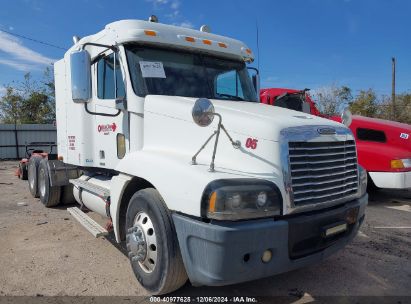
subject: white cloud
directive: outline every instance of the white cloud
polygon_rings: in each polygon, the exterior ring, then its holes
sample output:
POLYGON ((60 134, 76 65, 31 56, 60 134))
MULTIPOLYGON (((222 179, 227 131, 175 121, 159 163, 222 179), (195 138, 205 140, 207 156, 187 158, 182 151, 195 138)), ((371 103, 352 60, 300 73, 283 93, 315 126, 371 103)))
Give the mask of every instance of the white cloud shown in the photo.
POLYGON ((16 61, 7 59, 1 59, 0 57, 0 64, 7 65, 17 70, 18 70, 26 72, 36 69, 39 69, 39 66, 32 65, 21 62, 16 61))
POLYGON ((180 23, 176 23, 173 25, 175 25, 187 28, 192 28, 190 29, 194 28, 194 25, 189 21, 185 21, 180 23))
POLYGON ((43 65, 50 65, 57 60, 45 56, 23 45, 20 40, 4 32, 0 32, 0 52, 3 52, 9 55, 10 58, 0 58, 0 64, 9 66, 17 70, 28 72, 28 71, 40 69, 43 65))
POLYGON ((10 35, 0 31, 0 50, 9 54, 18 59, 28 62, 36 64, 48 65, 56 61, 56 59, 46 57, 41 54, 34 51, 22 45, 20 40, 10 35))
POLYGON ((170 6, 173 10, 177 10, 180 6, 181 2, 177 0, 173 0, 170 6))
POLYGON ((152 3, 155 5, 163 5, 168 3, 170 1, 168 0, 145 0, 152 3))
POLYGON ((181 0, 145 0, 153 4, 154 8, 157 9, 164 9, 168 11, 168 13, 164 15, 164 16, 170 20, 173 25, 181 26, 183 27, 190 28, 194 28, 194 27, 193 23, 187 20, 183 21, 181 21, 185 19, 180 12, 180 9, 182 2, 181 0))

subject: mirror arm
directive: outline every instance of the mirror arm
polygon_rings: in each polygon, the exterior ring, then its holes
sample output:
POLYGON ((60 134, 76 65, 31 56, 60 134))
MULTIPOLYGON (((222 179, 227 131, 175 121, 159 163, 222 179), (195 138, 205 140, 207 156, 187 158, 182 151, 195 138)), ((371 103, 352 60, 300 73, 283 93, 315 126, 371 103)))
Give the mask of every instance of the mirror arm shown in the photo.
POLYGON ((215 157, 217 149, 219 137, 221 131, 222 123, 222 119, 221 115, 217 113, 213 113, 213 115, 217 116, 219 119, 218 127, 216 131, 216 138, 215 140, 213 152, 209 170, 210 172, 214 172, 215 171, 215 167, 214 165, 215 161, 215 157))
POLYGON ((216 113, 209 113, 219 118, 219 121, 217 129, 213 133, 206 141, 192 158, 192 160, 191 164, 193 165, 197 165, 196 158, 211 140, 214 136, 216 136, 212 157, 209 170, 210 172, 214 172, 215 170, 215 158, 218 144, 219 136, 221 132, 221 130, 223 130, 225 134, 226 134, 234 148, 237 149, 241 147, 241 145, 240 141, 234 141, 227 131, 222 123, 222 117, 220 114, 216 113))
POLYGON ((96 112, 92 112, 88 110, 87 103, 84 103, 85 109, 85 110, 88 114, 100 116, 110 117, 114 117, 118 116, 121 112, 120 108, 117 113, 113 114, 103 113, 96 112))
POLYGON ((225 133, 229 139, 232 145, 235 149, 237 149, 241 147, 241 142, 237 140, 238 141, 234 141, 225 128, 223 124, 221 124, 221 127, 222 129, 225 133))
POLYGON ((206 146, 213 137, 217 134, 217 129, 206 141, 201 147, 198 151, 192 158, 192 165, 197 165, 196 159, 197 157, 200 153, 206 146))
POLYGON ((119 48, 117 46, 111 45, 100 44, 96 43, 87 42, 81 45, 81 49, 85 49, 85 46, 90 45, 99 47, 103 47, 113 50, 114 52, 118 52, 119 50, 119 48))

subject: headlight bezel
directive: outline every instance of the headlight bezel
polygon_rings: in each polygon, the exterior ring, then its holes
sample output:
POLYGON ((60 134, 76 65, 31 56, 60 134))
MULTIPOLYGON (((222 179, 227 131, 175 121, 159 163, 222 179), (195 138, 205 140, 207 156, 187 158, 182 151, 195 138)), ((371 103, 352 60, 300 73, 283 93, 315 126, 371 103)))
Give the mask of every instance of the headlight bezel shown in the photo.
POLYGON ((358 189, 358 197, 361 197, 367 193, 368 180, 367 171, 360 165, 358 165, 359 182, 358 189))
POLYGON ((220 179, 210 182, 206 187, 203 193, 201 203, 201 217, 215 220, 226 220, 230 221, 247 220, 272 217, 282 215, 283 209, 283 200, 281 192, 277 186, 272 182, 266 180, 250 178, 241 178, 237 179, 220 179), (240 195, 242 200, 236 209, 232 208, 228 205, 229 199, 236 195, 240 195), (265 192, 267 199, 266 206, 257 206, 257 200, 260 195, 263 196, 262 192, 265 192), (210 211, 210 204, 213 204, 213 212, 210 211), (253 206, 253 200, 255 197, 255 206, 253 206))

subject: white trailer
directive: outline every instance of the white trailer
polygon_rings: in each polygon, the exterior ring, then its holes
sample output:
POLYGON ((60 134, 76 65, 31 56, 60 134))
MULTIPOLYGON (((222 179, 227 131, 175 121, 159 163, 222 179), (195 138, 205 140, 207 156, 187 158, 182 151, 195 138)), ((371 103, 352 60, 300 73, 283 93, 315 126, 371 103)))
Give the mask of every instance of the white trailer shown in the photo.
MULTIPOLYGON (((354 139, 348 128, 332 121, 286 109, 259 104, 257 95, 259 79, 258 72, 251 77, 246 66, 253 61, 253 52, 243 42, 210 33, 205 25, 200 31, 158 23, 153 16, 150 21, 124 20, 109 24, 99 33, 81 39, 74 37, 74 44, 55 65, 58 158, 54 160, 31 158, 29 166, 29 177, 32 194, 37 195, 46 207, 52 207, 73 197, 83 208, 94 211, 107 218, 109 228, 113 230, 116 241, 126 246, 133 271, 141 285, 154 294, 164 294, 177 289, 189 279, 193 285, 225 285, 262 278, 314 263, 343 247, 355 236, 363 220, 367 201, 365 172, 358 166, 354 139)), ((84 215, 73 212, 79 219, 84 215)))

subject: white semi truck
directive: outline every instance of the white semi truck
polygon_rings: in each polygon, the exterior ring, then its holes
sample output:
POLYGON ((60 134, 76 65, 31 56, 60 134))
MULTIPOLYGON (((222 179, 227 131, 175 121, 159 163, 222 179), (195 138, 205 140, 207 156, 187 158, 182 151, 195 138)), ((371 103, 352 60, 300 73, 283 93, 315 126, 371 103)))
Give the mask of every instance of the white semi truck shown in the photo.
POLYGON ((193 285, 225 285, 262 278, 314 263, 343 247, 355 236, 363 220, 368 197, 366 193, 366 173, 358 165, 354 139, 348 128, 341 124, 315 116, 259 103, 257 95, 259 79, 257 70, 251 77, 246 65, 254 60, 252 51, 242 42, 211 33, 207 25, 198 30, 160 24, 153 15, 149 21, 125 20, 108 24, 101 32, 81 39, 74 37, 74 44, 55 66, 58 155, 49 158, 31 157, 28 168, 29 189, 47 207, 55 206, 73 196, 84 210, 91 210, 106 218, 117 242, 125 244, 133 271, 141 285, 154 294, 163 294, 178 289, 189 279, 193 285))

